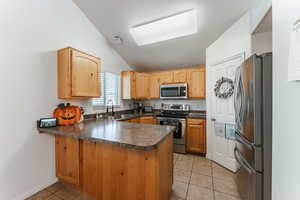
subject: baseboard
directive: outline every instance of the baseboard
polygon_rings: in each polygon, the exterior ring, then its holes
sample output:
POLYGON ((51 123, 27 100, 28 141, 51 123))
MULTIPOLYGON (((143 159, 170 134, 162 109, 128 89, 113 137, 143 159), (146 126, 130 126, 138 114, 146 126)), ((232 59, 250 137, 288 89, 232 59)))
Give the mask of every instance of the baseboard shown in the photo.
POLYGON ((35 194, 40 191, 57 182, 59 180, 56 177, 46 182, 41 184, 26 192, 21 195, 19 195, 11 200, 23 200, 35 194))

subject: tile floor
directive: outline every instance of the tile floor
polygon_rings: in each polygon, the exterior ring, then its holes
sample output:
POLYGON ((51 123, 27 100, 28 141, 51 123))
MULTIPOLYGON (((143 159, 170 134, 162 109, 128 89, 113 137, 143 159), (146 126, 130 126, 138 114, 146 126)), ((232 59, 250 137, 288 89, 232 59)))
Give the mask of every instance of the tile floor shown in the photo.
MULTIPOLYGON (((171 200, 241 200, 237 191, 237 188, 234 182, 235 174, 202 157, 191 155, 174 154, 174 179, 173 190, 171 200)), ((68 184, 56 183, 41 191, 26 200, 94 200, 94 198, 88 196, 78 191, 68 184)))
POLYGON ((235 177, 235 174, 224 168, 202 157, 191 155, 174 154, 174 177, 173 192, 171 200, 241 200, 241 199, 237 191, 237 187, 234 181, 235 177))

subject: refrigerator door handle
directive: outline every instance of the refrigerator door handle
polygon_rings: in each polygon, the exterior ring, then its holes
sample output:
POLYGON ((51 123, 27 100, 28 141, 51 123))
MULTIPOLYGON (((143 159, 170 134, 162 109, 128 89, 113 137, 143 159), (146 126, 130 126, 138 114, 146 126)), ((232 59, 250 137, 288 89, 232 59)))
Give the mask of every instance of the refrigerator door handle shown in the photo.
POLYGON ((238 91, 240 79, 240 70, 238 67, 237 70, 235 77, 236 75, 234 83, 234 96, 233 100, 234 108, 235 117, 239 122, 238 110, 237 101, 237 97, 239 90, 238 91))
POLYGON ((236 140, 247 147, 248 149, 253 151, 253 148, 254 144, 253 144, 248 141, 236 130, 235 129, 235 134, 236 140))
POLYGON ((234 156, 238 163, 250 174, 255 174, 256 172, 247 161, 247 160, 243 158, 237 147, 235 147, 234 152, 234 156))

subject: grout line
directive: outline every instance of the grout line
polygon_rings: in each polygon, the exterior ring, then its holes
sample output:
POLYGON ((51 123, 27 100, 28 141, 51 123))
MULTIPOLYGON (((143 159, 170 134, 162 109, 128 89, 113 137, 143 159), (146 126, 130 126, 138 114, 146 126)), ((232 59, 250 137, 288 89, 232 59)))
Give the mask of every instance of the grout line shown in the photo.
POLYGON ((211 163, 211 171, 212 185, 213 199, 214 200, 216 199, 215 194, 215 189, 214 182, 213 171, 213 167, 211 163))

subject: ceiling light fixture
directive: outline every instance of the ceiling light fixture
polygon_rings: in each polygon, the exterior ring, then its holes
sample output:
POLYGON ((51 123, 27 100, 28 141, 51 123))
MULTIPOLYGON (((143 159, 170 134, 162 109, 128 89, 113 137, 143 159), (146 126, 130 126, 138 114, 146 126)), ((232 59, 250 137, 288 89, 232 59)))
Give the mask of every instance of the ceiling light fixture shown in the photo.
POLYGON ((193 10, 189 10, 181 13, 155 21, 151 22, 141 25, 130 28, 130 32, 137 44, 137 45, 141 46, 154 43, 181 37, 190 35, 194 34, 198 32, 197 13, 193 8, 193 10))

